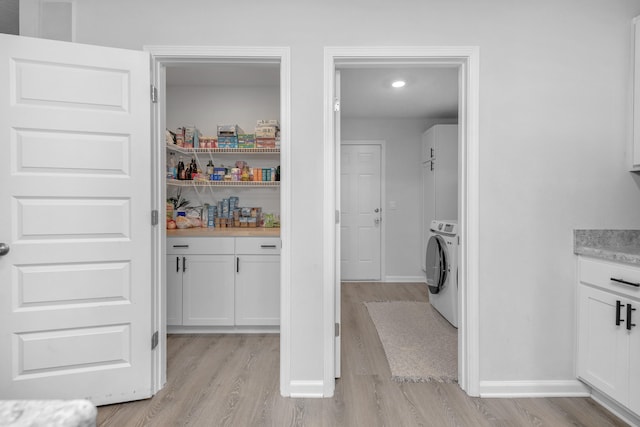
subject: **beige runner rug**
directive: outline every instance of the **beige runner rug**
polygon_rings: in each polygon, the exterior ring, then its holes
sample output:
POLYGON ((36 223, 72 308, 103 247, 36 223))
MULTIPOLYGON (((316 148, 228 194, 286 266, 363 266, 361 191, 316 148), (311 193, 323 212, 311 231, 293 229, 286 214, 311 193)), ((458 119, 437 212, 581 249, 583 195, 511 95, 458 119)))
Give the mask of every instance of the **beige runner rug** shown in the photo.
POLYGON ((428 303, 408 301, 391 301, 387 302, 364 302, 380 338, 390 367, 393 380, 400 382, 426 382, 430 381, 445 382, 457 382, 457 330, 428 303))

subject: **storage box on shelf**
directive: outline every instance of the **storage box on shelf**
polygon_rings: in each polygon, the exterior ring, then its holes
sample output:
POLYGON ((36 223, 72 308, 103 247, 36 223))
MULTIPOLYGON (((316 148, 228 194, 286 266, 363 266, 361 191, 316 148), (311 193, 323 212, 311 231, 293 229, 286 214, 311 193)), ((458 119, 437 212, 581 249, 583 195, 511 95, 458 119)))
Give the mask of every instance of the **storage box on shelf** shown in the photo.
POLYGON ((636 415, 640 416, 640 366, 637 362, 640 358, 640 284, 640 266, 602 260, 578 255, 577 324, 578 331, 577 350, 577 374, 579 378, 636 415))

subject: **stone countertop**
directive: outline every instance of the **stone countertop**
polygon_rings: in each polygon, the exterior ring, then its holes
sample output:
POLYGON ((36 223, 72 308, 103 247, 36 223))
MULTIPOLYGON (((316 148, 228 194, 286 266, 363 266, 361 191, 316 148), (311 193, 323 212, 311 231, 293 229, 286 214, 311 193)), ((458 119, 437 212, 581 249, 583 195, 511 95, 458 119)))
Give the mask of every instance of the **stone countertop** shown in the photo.
POLYGON ((96 427, 97 409, 89 400, 0 400, 0 426, 25 427, 96 427))
POLYGON ((574 253, 603 259, 611 261, 640 265, 640 230, 574 230, 574 253))

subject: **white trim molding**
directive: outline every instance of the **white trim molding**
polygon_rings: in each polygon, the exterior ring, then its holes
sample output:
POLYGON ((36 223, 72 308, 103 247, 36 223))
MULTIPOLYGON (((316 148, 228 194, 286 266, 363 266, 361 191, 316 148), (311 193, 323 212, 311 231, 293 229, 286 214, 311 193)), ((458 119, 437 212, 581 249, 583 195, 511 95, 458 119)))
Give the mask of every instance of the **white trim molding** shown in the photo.
MULTIPOLYGON (((280 394, 288 397, 291 392, 290 378, 291 354, 290 302, 291 290, 291 185, 293 178, 291 173, 290 124, 291 111, 290 90, 291 85, 290 58, 290 47, 210 46, 145 46, 144 50, 151 54, 152 70, 152 81, 159 89, 164 87, 164 68, 168 65, 185 63, 196 64, 200 63, 259 62, 280 63, 280 123, 281 139, 280 156, 281 172, 280 195, 280 211, 281 221, 280 236, 282 244, 280 272, 281 276, 280 293, 281 316, 280 333, 280 394)), ((166 376, 166 351, 164 339, 166 328, 166 314, 163 309, 166 295, 166 279, 164 250, 166 243, 164 229, 157 226, 154 266, 154 289, 155 295, 154 306, 158 314, 154 319, 154 328, 162 333, 159 354, 154 360, 153 367, 155 392, 163 386, 166 376)), ((153 120, 155 140, 152 156, 157 165, 164 165, 164 113, 162 108, 154 107, 153 120)), ((156 184, 153 189, 154 195, 153 209, 164 212, 165 186, 157 184, 164 182, 164 167, 155 166, 153 180, 156 184)), ((159 97, 161 104, 165 96, 161 93, 159 97)))
POLYGON ((324 390, 325 386, 323 381, 302 381, 294 380, 290 382, 289 386, 290 394, 289 392, 290 397, 295 398, 316 398, 331 397, 324 394, 324 390))
POLYGON ((480 397, 485 398, 512 398, 535 397, 589 397, 591 394, 588 387, 578 380, 552 380, 548 381, 480 381, 480 397))
POLYGON ((334 126, 333 103, 336 65, 344 66, 355 65, 361 66, 394 65, 450 65, 459 67, 460 183, 459 223, 461 236, 459 264, 460 290, 459 294, 460 322, 458 337, 459 347, 459 384, 471 397, 479 394, 479 225, 479 48, 475 46, 372 46, 368 47, 324 47, 324 154, 323 158, 325 183, 323 194, 323 306, 324 378, 325 396, 332 396, 335 385, 334 370, 334 305, 336 290, 335 281, 337 245, 334 232, 336 199, 336 146, 334 138, 334 126))

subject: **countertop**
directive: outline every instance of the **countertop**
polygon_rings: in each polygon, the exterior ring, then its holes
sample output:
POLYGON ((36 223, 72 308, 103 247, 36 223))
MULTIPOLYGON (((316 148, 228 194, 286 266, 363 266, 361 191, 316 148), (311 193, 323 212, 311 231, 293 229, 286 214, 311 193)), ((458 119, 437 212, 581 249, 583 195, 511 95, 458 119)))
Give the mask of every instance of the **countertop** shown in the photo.
POLYGON ((574 230, 574 253, 603 259, 611 261, 640 265, 640 230, 574 230))
POLYGON ((168 238, 173 237, 280 237, 280 228, 247 227, 230 227, 228 228, 198 228, 174 229, 166 230, 166 235, 168 238))

